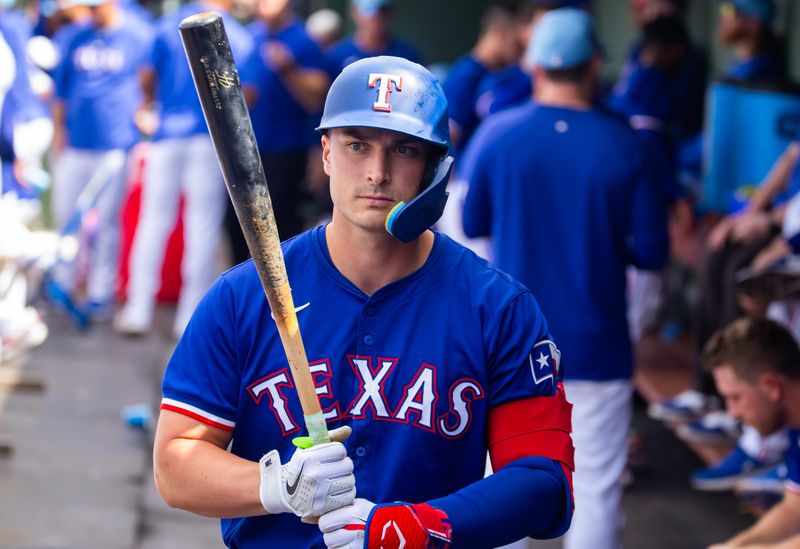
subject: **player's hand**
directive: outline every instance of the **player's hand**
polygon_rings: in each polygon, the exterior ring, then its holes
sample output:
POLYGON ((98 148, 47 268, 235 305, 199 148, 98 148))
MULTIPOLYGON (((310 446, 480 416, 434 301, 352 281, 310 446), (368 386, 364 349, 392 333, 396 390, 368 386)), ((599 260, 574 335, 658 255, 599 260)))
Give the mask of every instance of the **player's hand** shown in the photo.
POLYGON ((328 549, 425 549, 431 547, 442 549, 448 549, 452 541, 452 530, 449 519, 444 511, 424 503, 412 504, 401 502, 377 505, 365 499, 357 498, 352 504, 321 516, 318 524, 328 549))
POLYGON ((323 538, 327 548, 332 549, 363 549, 367 520, 375 504, 365 499, 356 498, 352 504, 330 512, 320 517, 318 525, 323 534, 323 538))
POLYGON ((761 211, 754 211, 738 216, 732 228, 730 238, 735 242, 746 244, 750 244, 766 237, 770 234, 771 224, 770 216, 765 212, 761 211))
POLYGON ((347 456, 345 447, 339 442, 332 442, 305 449, 297 449, 287 464, 282 465, 277 450, 273 450, 260 459, 261 482, 260 487, 260 497, 263 507, 270 513, 292 513, 302 518, 304 522, 310 522, 320 515, 350 504, 354 500, 356 492, 352 461, 347 456))

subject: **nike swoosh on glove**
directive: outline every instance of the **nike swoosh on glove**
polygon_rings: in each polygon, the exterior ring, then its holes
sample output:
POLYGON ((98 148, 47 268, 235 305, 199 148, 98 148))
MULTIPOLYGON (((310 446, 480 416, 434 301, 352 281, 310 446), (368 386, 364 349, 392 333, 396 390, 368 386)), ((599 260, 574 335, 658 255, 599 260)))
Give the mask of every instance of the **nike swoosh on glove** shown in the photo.
POLYGON ((259 463, 261 476, 260 499, 265 510, 272 514, 285 513, 292 513, 302 518, 304 522, 312 522, 321 515, 352 503, 356 495, 355 480, 353 473, 353 463, 347 455, 345 447, 339 442, 332 442, 305 449, 297 449, 287 464, 282 465, 278 451, 273 450, 261 458, 259 463))

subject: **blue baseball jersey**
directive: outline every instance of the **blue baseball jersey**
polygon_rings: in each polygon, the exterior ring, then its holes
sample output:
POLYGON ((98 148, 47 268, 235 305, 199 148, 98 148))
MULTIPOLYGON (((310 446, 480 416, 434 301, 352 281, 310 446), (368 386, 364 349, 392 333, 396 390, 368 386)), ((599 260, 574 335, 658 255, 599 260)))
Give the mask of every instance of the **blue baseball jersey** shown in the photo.
MULTIPOLYGON (((207 127, 193 81, 180 36, 176 29, 184 18, 211 9, 200 2, 193 2, 181 6, 176 12, 161 19, 157 27, 156 34, 148 65, 157 74, 156 98, 160 108, 160 125, 152 139, 178 138, 207 133, 207 127)), ((237 66, 243 66, 247 64, 253 48, 251 36, 241 24, 226 13, 221 13, 232 53, 237 66)))
POLYGON ((354 37, 348 37, 334 45, 327 55, 329 70, 334 78, 347 66, 355 61, 369 57, 380 56, 392 56, 404 58, 416 63, 422 64, 422 58, 418 50, 412 45, 400 40, 392 38, 386 48, 380 51, 366 51, 360 47, 355 41, 354 37))
POLYGON ((513 65, 504 69, 488 73, 481 82, 477 90, 476 108, 479 118, 483 119, 494 114, 530 101, 532 96, 533 84, 531 76, 518 65, 513 65))
POLYGON ((789 446, 786 457, 787 471, 786 490, 795 494, 800 495, 800 429, 788 429, 789 446))
POLYGON ((451 122, 456 125, 460 133, 460 141, 454 153, 459 157, 480 121, 476 110, 477 90, 482 80, 488 74, 489 70, 471 54, 466 54, 457 60, 449 70, 447 77, 443 84, 443 89, 448 101, 448 109, 451 122))
MULTIPOLYGON (((438 232, 429 258, 419 270, 366 296, 337 271, 328 254, 323 225, 282 244, 304 343, 321 404, 330 428, 348 423, 354 432, 344 443, 354 464, 359 496, 375 502, 407 501, 422 502, 449 494, 484 477, 489 410, 509 402, 555 395, 562 375, 560 353, 549 334, 547 324, 531 292, 472 253, 438 232)), ((165 372, 162 407, 232 432, 231 452, 254 462, 276 447, 285 463, 295 450, 290 439, 303 433, 303 417, 281 343, 252 260, 225 272, 200 303, 165 372)), ((222 520, 224 542, 233 547, 324 547, 320 531, 289 514, 222 520)))
POLYGON ((725 76, 735 80, 755 82, 772 82, 784 80, 785 76, 781 61, 780 59, 772 55, 758 55, 750 59, 741 61, 734 61, 726 70, 725 76))
POLYGON ((63 58, 54 76, 56 96, 66 103, 66 127, 70 146, 83 149, 106 150, 132 147, 138 140, 139 134, 134 124, 134 113, 141 104, 142 98, 138 71, 142 67, 151 48, 152 30, 137 18, 126 18, 123 24, 107 29, 99 29, 92 25, 78 29, 66 46, 63 58))
POLYGON ((260 150, 265 153, 278 153, 306 149, 308 145, 310 114, 295 99, 283 83, 279 75, 270 68, 266 50, 269 41, 274 40, 280 42, 289 50, 300 67, 307 69, 327 70, 324 55, 319 47, 308 35, 302 22, 295 20, 281 30, 271 32, 262 21, 254 21, 247 28, 253 38, 254 50, 247 63, 242 67, 241 74, 242 81, 258 89, 258 99, 250 111, 255 134, 260 150))
POLYGON ((1 102, 0 115, 0 178, 2 193, 13 191, 20 197, 31 198, 38 195, 38 191, 34 188, 22 184, 18 181, 13 168, 16 157, 13 136, 15 125, 40 117, 47 116, 46 108, 33 91, 30 84, 25 44, 30 34, 30 27, 22 12, 5 12, 0 20, 0 34, 14 57, 14 79, 1 102))
POLYGON ((539 300, 552 331, 569 360, 568 379, 606 380, 630 378, 633 369, 626 314, 625 273, 628 264, 650 269, 662 267, 667 257, 666 203, 648 161, 646 147, 625 122, 598 109, 577 110, 530 104, 489 117, 476 132, 462 160, 460 175, 470 184, 462 215, 466 236, 474 237, 491 235, 494 257, 498 267, 530 288, 539 300))

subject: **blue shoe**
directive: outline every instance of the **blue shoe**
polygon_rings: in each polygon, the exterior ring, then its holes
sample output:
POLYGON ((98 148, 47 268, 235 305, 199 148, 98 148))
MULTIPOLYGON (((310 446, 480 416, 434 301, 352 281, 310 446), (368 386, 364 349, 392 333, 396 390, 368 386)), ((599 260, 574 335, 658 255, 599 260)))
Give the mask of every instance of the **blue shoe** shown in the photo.
POLYGON ((656 403, 651 403, 648 408, 648 415, 653 419, 663 421, 670 423, 681 423, 696 420, 703 416, 704 414, 718 406, 715 398, 711 397, 693 389, 689 389, 680 393, 674 397, 665 401, 656 403))
POLYGON ((707 414, 700 419, 680 426, 675 430, 678 437, 688 442, 703 444, 721 444, 735 442, 741 434, 741 427, 739 422, 723 411, 715 411, 707 414))
POLYGON ((735 484, 735 489, 740 495, 744 495, 754 493, 760 493, 773 494, 783 496, 787 477, 787 468, 784 462, 763 473, 747 477, 740 480, 735 484))
POLYGON ((722 462, 715 466, 702 469, 692 474, 690 481, 692 488, 703 491, 721 491, 732 490, 738 481, 767 471, 774 465, 764 463, 749 456, 744 450, 737 446, 722 462))

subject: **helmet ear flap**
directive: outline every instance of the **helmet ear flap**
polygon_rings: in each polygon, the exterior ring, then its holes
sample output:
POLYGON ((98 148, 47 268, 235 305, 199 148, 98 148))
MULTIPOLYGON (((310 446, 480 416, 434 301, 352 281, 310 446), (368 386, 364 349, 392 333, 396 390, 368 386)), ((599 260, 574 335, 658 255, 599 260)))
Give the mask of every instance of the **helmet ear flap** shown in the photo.
POLYGON ((394 206, 387 216, 385 223, 386 230, 393 236, 404 242, 411 242, 432 226, 442 215, 448 196, 446 189, 453 166, 454 158, 450 155, 444 155, 438 163, 430 163, 433 174, 430 184, 416 197, 410 203, 400 202, 394 206))

